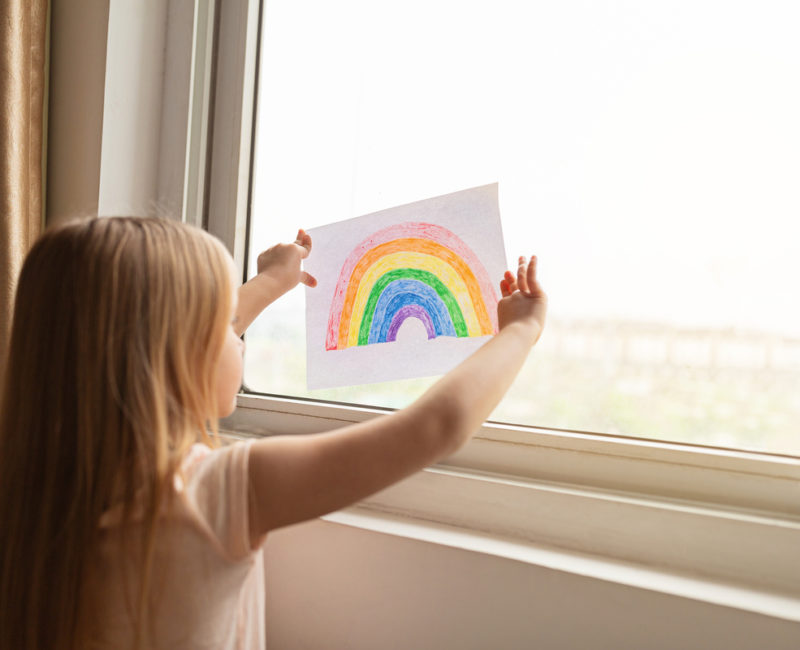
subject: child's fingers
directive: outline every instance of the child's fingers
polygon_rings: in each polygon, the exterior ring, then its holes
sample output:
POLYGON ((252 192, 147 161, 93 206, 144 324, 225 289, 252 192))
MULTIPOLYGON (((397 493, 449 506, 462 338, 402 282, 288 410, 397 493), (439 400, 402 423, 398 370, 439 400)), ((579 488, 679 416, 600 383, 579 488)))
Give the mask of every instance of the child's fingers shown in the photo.
POLYGON ((523 294, 528 295, 529 293, 529 288, 527 280, 526 269, 527 264, 525 256, 519 256, 519 262, 517 272, 517 284, 519 289, 523 294))
POLYGON ((303 258, 307 257, 311 250, 312 246, 312 242, 311 237, 302 229, 298 229, 297 237, 294 243, 301 247, 305 249, 305 251, 302 255, 303 258))
POLYGON ((504 281, 509 295, 517 290, 516 276, 512 272, 507 270, 504 275, 503 283, 504 281))
POLYGON ((300 283, 310 287, 314 287, 317 285, 317 281, 315 277, 305 271, 301 271, 300 278, 300 283))
POLYGON ((537 282, 536 275, 538 259, 535 255, 532 255, 529 263, 527 268, 526 277, 528 285, 529 291, 534 292, 537 287, 537 282))
POLYGON ((505 279, 501 280, 500 284, 501 296, 503 297, 507 297, 511 295, 508 284, 505 279))

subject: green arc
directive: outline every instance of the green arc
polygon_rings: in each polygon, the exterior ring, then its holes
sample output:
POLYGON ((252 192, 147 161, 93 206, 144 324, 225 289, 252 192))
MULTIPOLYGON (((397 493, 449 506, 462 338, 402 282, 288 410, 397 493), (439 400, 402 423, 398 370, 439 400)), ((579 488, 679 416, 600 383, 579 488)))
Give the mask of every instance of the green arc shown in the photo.
POLYGON ((459 304, 452 292, 441 280, 432 273, 426 270, 410 268, 392 269, 380 277, 371 290, 368 298, 359 330, 358 341, 358 346, 368 344, 370 331, 375 310, 379 299, 382 293, 391 282, 401 279, 415 280, 427 284, 439 295, 447 309, 457 336, 462 337, 468 336, 468 329, 459 304))

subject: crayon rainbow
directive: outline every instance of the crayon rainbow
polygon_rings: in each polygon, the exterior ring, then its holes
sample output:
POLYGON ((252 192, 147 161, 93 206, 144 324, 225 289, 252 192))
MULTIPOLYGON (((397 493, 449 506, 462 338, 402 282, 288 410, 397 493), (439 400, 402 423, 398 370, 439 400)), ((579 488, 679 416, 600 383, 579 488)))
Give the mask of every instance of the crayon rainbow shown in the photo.
POLYGON ((385 228, 374 233, 357 245, 346 258, 336 284, 331 305, 326 336, 326 350, 338 350, 355 346, 394 341, 401 325, 408 318, 417 318, 424 326, 429 339, 439 336, 470 337, 489 335, 497 332, 497 320, 494 308, 498 299, 485 269, 469 246, 448 229, 430 223, 408 222, 385 228))

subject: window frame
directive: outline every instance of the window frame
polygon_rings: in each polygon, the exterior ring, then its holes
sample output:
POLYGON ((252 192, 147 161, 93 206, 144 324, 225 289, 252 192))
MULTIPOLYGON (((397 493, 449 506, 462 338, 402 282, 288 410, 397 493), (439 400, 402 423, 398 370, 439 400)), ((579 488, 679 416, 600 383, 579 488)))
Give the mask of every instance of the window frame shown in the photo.
MULTIPOLYGON (((800 458, 626 437, 486 422, 459 453, 327 519, 339 523, 499 555, 761 613, 800 622, 800 568, 792 559, 800 543, 800 458)), ((255 122, 261 6, 259 0, 228 0, 216 6, 215 81, 209 141, 207 228, 228 246, 243 280, 246 275, 255 122)), ((390 410, 250 393, 241 391, 236 412, 220 424, 225 435, 236 438, 279 434, 302 435, 328 430, 386 414, 390 410)))

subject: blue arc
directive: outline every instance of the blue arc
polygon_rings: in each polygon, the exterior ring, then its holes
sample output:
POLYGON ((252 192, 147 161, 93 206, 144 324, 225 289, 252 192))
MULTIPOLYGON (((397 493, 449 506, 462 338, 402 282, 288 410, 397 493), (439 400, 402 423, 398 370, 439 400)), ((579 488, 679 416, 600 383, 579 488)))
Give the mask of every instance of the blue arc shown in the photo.
POLYGON ((386 341, 393 318, 402 309, 410 305, 417 305, 426 311, 430 317, 436 336, 456 336, 456 332, 446 305, 437 292, 430 286, 417 280, 407 279, 399 279, 390 283, 381 294, 377 302, 371 325, 368 340, 368 344, 386 341))

